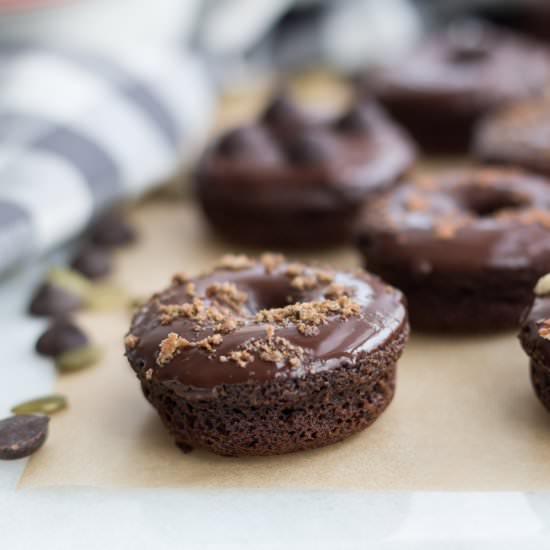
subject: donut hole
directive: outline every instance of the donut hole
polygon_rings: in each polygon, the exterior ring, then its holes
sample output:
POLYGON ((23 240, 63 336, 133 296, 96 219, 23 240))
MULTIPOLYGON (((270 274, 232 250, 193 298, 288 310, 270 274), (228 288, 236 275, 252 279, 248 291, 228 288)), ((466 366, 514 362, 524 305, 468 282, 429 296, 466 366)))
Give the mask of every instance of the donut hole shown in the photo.
POLYGON ((509 190, 502 189, 486 188, 477 187, 475 188, 470 188, 464 198, 465 206, 469 211, 480 217, 492 217, 505 210, 516 210, 528 206, 528 199, 509 190))
POLYGON ((267 310, 280 308, 303 301, 303 298, 295 289, 291 287, 289 279, 285 277, 278 280, 271 278, 263 278, 252 281, 247 281, 245 290, 249 295, 249 300, 248 307, 254 315, 261 310, 267 310))

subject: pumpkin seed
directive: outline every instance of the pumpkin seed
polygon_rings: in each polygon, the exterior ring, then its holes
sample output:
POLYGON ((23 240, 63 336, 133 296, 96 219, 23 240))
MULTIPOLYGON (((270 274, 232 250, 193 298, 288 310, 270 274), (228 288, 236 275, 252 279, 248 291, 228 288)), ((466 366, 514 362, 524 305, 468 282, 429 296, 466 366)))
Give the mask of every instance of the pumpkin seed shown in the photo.
POLYGON ((27 401, 15 406, 11 410, 11 412, 16 415, 20 415, 41 413, 49 415, 64 409, 67 407, 67 401, 64 396, 57 394, 50 395, 27 401))
POLYGON ((92 287, 92 285, 88 279, 81 274, 74 270, 66 268, 52 268, 47 275, 47 281, 82 298, 86 297, 92 287))
POLYGON ((86 307, 93 310, 109 310, 128 307, 129 302, 129 298, 124 291, 115 286, 104 284, 94 286, 91 288, 84 298, 86 307))
POLYGON ((101 357, 101 350, 96 346, 89 345, 69 350, 58 356, 55 362, 56 368, 61 372, 75 372, 90 366, 98 362, 101 357))

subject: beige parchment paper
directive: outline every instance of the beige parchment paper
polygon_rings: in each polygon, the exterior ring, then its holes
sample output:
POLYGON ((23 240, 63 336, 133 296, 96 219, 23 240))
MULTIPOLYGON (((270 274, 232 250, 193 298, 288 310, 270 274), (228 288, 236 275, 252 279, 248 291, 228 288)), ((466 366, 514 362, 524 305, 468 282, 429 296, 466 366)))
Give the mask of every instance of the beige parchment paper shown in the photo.
MULTIPOLYGON (((102 363, 86 371, 59 377, 55 390, 69 397, 70 408, 52 418, 49 442, 30 460, 20 483, 21 488, 76 485, 108 488, 137 487, 252 488, 303 488, 373 490, 535 490, 550 489, 550 417, 536 400, 530 387, 527 362, 514 334, 464 338, 413 336, 399 365, 397 391, 394 401, 373 426, 344 442, 318 450, 276 457, 237 459, 219 457, 201 450, 185 455, 174 446, 151 407, 145 401, 136 380, 123 355, 122 339, 130 320, 126 311, 87 313, 80 320, 106 352, 102 363)), ((136 207, 133 216, 142 236, 138 244, 118 254, 115 280, 135 295, 144 296, 167 285, 173 271, 196 271, 211 265, 222 252, 241 252, 214 239, 193 205, 168 198, 156 198, 136 207)), ((340 266, 357 266, 360 260, 351 248, 329 252, 304 255, 340 266)))

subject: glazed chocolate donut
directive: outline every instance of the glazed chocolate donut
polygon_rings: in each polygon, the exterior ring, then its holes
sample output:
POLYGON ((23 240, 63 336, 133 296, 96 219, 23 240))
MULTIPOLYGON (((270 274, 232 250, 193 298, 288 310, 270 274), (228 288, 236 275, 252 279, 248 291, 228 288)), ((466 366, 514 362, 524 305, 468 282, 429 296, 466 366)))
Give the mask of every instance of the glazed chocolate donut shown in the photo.
POLYGON ((540 279, 535 288, 535 297, 533 303, 524 314, 521 325, 520 340, 523 348, 530 358, 531 379, 536 395, 546 408, 550 411, 550 273, 540 279))
POLYGON ((275 98, 255 124, 231 130, 206 150, 195 171, 195 190, 205 214, 215 229, 226 238, 243 243, 276 246, 323 246, 348 240, 359 208, 373 194, 390 185, 410 167, 416 157, 410 140, 373 104, 356 105, 335 120, 320 120, 302 111, 286 96, 275 98))
POLYGON ((517 327, 521 312, 529 302, 532 286, 540 276, 550 270, 550 181, 512 169, 478 168, 444 173, 438 176, 412 179, 376 200, 366 208, 364 219, 358 231, 358 245, 365 255, 368 268, 402 290, 407 296, 412 327, 432 331, 459 331, 464 332, 491 331, 517 327))
POLYGON ((486 162, 508 164, 519 166, 538 172, 550 174, 550 134, 548 130, 550 126, 550 97, 540 97, 515 102, 500 109, 491 115, 483 119, 476 130, 473 147, 474 155, 479 159, 486 162))
POLYGON ((504 30, 477 22, 470 21, 454 25, 442 32, 430 37, 396 65, 373 71, 360 80, 360 86, 367 94, 375 96, 401 124, 405 125, 424 150, 435 153, 447 153, 464 152, 469 149, 474 124, 483 115, 506 102, 539 93, 550 80, 550 53, 546 46, 504 30))
POLYGON ((155 296, 136 313, 125 341, 127 357, 141 384, 146 397, 156 409, 178 445, 184 448, 201 447, 226 456, 272 455, 319 447, 339 441, 368 426, 381 414, 393 397, 396 364, 408 337, 408 321, 401 293, 364 272, 348 273, 288 263, 279 255, 264 255, 259 263, 242 256, 225 256, 215 270, 194 278, 175 277, 171 287, 155 296))

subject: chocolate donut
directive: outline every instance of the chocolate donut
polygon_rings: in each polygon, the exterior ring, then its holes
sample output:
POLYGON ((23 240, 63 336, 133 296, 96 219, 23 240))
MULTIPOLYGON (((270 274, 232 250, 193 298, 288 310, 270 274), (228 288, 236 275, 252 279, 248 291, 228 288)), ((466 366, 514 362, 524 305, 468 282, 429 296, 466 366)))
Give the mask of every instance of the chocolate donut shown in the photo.
POLYGON ((503 103, 535 94, 541 91, 550 79, 550 53, 546 46, 504 30, 477 22, 470 21, 454 25, 442 32, 431 36, 397 64, 376 70, 360 80, 360 87, 368 94, 374 95, 400 123, 408 129, 424 150, 434 153, 449 153, 464 152, 468 150, 474 125, 481 116, 503 103))
POLYGON ((523 348, 530 358, 531 379, 536 394, 546 409, 550 410, 550 273, 540 279, 535 288, 535 298, 530 308, 526 311, 521 323, 520 340, 523 348))
POLYGON ((355 105, 336 119, 323 120, 306 113, 285 96, 275 98, 254 125, 232 129, 206 150, 196 169, 194 178, 196 193, 208 220, 224 237, 243 243, 276 246, 322 246, 344 241, 349 238, 357 214, 364 201, 378 191, 389 186, 411 166, 415 157, 414 148, 408 139, 375 104, 355 105))
POLYGON ((407 296, 412 327, 430 331, 459 331, 464 332, 491 331, 517 327, 521 312, 529 302, 532 287, 539 277, 550 270, 550 182, 543 178, 515 170, 502 168, 475 168, 443 173, 437 176, 412 179, 376 200, 366 208, 364 219, 358 231, 358 245, 365 255, 368 268, 402 290, 407 296))
POLYGON ((486 162, 508 164, 519 166, 541 173, 550 174, 550 133, 548 129, 550 125, 550 97, 541 97, 518 101, 504 107, 483 119, 476 130, 473 147, 474 155, 479 159, 486 162))
POLYGON ((388 405, 394 394, 396 364, 408 337, 408 321, 401 293, 365 272, 350 273, 318 268, 287 262, 279 255, 264 255, 258 263, 240 255, 224 257, 216 269, 194 278, 178 276, 167 290, 155 296, 136 313, 125 341, 127 357, 141 384, 146 397, 155 408, 178 445, 185 449, 202 447, 225 456, 272 455, 319 447, 339 441, 370 425, 388 405))

